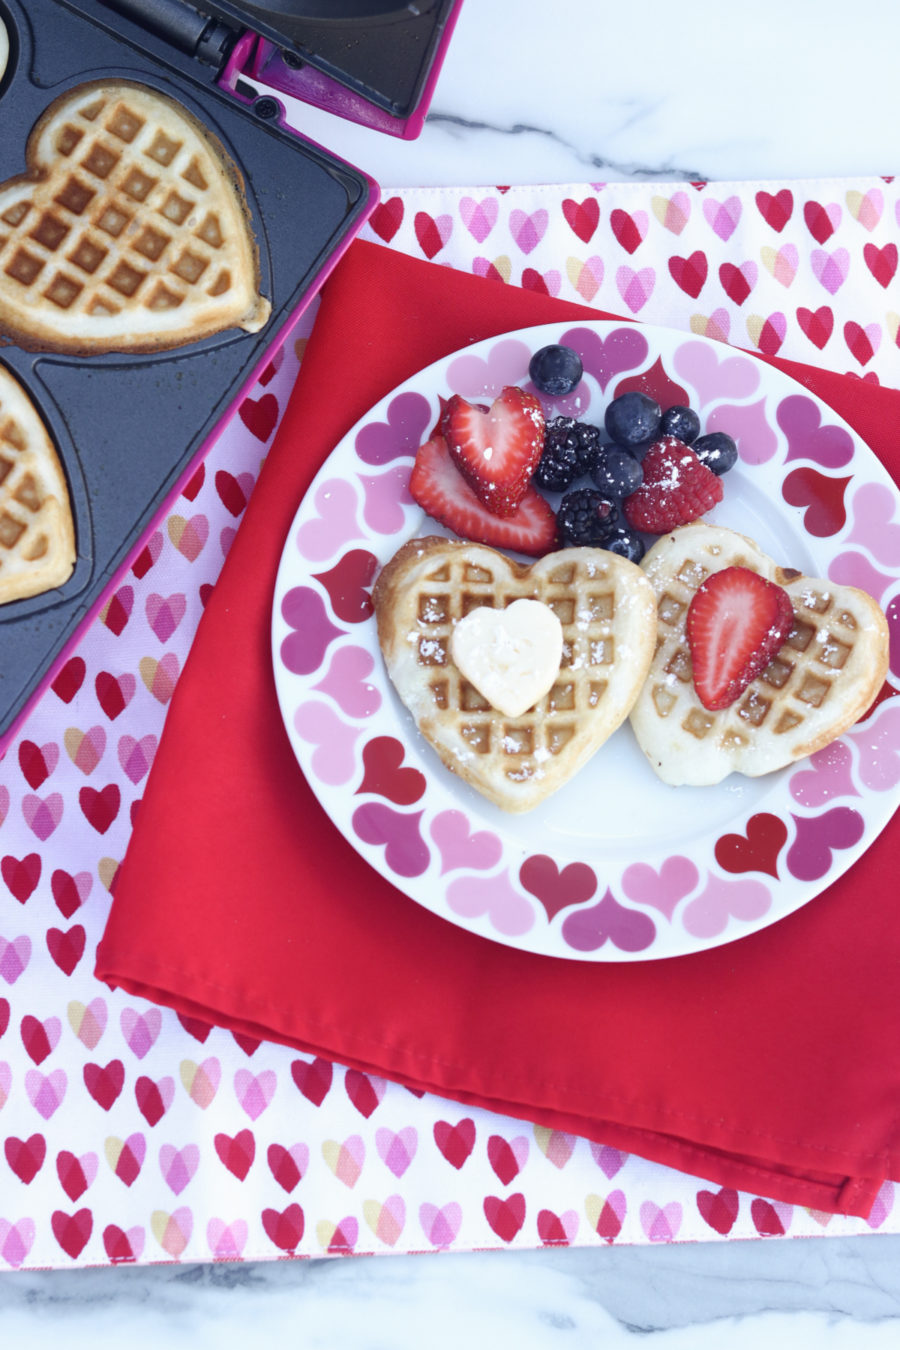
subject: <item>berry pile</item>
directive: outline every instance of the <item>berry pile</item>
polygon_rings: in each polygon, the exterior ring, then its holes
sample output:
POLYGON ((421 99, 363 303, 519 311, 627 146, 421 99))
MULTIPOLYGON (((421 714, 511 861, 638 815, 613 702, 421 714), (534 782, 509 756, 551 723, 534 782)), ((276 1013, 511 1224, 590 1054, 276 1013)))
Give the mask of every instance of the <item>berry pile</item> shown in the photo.
MULTIPOLYGON (((465 539, 538 557, 557 547, 604 547, 636 563, 642 559, 647 535, 660 534, 697 519, 723 498, 721 476, 736 464, 738 447, 723 431, 700 435, 700 420, 695 411, 680 404, 664 409, 647 394, 632 390, 615 397, 606 408, 603 428, 562 415, 547 422, 536 394, 508 385, 489 407, 473 404, 456 394, 446 403, 438 427, 418 452, 410 481, 410 493, 427 513, 465 539), (562 494, 555 512, 543 492, 562 494)), ((582 360, 570 347, 550 345, 533 354, 528 373, 537 392, 562 398, 574 392, 583 376, 582 360)))

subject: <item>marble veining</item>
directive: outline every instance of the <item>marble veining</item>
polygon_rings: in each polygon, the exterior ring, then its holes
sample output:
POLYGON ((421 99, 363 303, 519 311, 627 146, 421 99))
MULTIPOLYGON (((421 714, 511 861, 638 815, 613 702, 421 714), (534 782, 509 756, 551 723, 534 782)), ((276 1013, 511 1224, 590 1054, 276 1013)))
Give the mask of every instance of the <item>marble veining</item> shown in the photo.
MULTIPOLYGON (((900 47, 900 8, 877 0, 858 0, 852 7, 830 0, 721 5, 692 0, 674 7, 661 0, 620 8, 579 0, 550 8, 536 0, 466 0, 425 131, 416 143, 397 142, 304 108, 291 110, 303 132, 369 171, 384 186, 766 178, 888 173, 896 166, 896 54, 900 47)), ((874 1234, 865 1237, 557 1250, 116 1269, 0 1274, 0 1330, 4 1345, 25 1349, 63 1344, 70 1350, 116 1346, 231 1350, 250 1342, 336 1350, 397 1350, 516 1344, 522 1350, 567 1346, 626 1347, 648 1342, 662 1350, 815 1346, 838 1350, 891 1350, 900 1343, 900 1237, 874 1234)))

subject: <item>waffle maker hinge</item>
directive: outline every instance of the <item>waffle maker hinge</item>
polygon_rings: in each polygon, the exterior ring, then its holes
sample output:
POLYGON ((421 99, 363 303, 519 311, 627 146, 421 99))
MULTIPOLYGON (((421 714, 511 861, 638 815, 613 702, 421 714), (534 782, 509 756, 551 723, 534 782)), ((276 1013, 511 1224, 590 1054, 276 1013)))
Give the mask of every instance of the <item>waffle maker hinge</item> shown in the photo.
POLYGON ((219 71, 224 67, 236 42, 241 35, 240 31, 180 0, 102 0, 104 6, 117 12, 182 52, 219 71))

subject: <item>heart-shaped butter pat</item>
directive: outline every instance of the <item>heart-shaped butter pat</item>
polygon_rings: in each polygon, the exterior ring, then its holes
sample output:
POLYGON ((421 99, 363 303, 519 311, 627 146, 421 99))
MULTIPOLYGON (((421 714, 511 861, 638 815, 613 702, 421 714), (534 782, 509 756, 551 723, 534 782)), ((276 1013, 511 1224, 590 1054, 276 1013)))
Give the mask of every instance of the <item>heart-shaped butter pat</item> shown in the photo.
POLYGON ((454 626, 450 644, 451 656, 461 672, 494 708, 508 716, 518 717, 537 703, 551 688, 559 671, 563 644, 562 626, 556 614, 541 601, 522 598, 499 610, 483 606, 469 612, 454 626))

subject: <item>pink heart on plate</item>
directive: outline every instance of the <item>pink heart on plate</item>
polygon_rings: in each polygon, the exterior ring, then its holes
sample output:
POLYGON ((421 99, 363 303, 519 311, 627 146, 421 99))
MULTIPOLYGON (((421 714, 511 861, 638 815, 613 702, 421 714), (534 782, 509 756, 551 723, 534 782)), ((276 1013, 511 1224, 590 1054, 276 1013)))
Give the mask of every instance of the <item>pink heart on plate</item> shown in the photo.
POLYGON ((680 377, 690 382, 696 391, 699 404, 703 406, 715 399, 730 398, 744 399, 755 393, 759 387, 761 377, 758 363, 748 357, 737 355, 721 355, 710 345, 696 341, 686 341, 677 348, 673 360, 674 369, 680 377))
POLYGON ((318 515, 303 522, 297 530, 295 542, 301 555, 311 561, 320 562, 329 558, 346 543, 361 537, 361 531, 356 521, 357 499, 356 491, 350 483, 342 479, 328 479, 317 488, 313 497, 313 504, 318 515))
POLYGON ((502 856, 503 846, 499 837, 489 831, 471 831, 467 816, 461 810, 447 810, 436 815, 431 822, 430 831, 440 853, 443 873, 464 868, 475 870, 488 870, 497 864, 502 856))
POLYGON ((519 339, 504 339, 495 343, 484 357, 472 353, 459 356, 449 363, 446 373, 446 381, 450 390, 468 399, 495 398, 500 394, 504 386, 522 381, 526 378, 532 350, 519 339))
POLYGON ((649 905, 659 910, 669 919, 680 901, 693 890, 699 879, 699 873, 694 863, 681 855, 674 855, 664 861, 658 872, 648 863, 634 863, 627 868, 622 877, 622 889, 628 898, 638 903, 649 905))
POLYGON ((769 461, 775 454, 778 448, 778 438, 768 419, 765 398, 754 403, 743 405, 722 404, 715 407, 706 420, 706 432, 722 431, 732 436, 737 445, 740 458, 745 464, 756 465, 769 461))
POLYGON ((358 837, 368 844, 385 846, 384 859, 387 866, 400 877, 420 876, 427 868, 430 860, 430 851, 421 834, 420 827, 422 811, 408 815, 378 802, 369 802, 357 808, 352 817, 352 825, 358 837))
POLYGON ((860 758, 859 777, 864 786, 875 791, 884 791, 893 788, 900 780, 900 708, 888 704, 860 729, 848 737, 857 747, 860 758))
POLYGON ((687 932, 698 938, 713 938, 724 932, 731 918, 750 923, 765 915, 772 903, 771 891, 764 883, 749 879, 726 881, 710 874, 705 890, 687 905, 682 916, 682 922, 687 932))
POLYGON ((892 567, 900 564, 900 523, 895 522, 896 508, 896 496, 886 485, 875 483, 866 483, 855 492, 851 500, 851 510, 853 526, 847 540, 865 545, 881 563, 892 567))
POLYGON ((499 875, 487 878, 477 877, 466 877, 451 881, 446 890, 446 899, 451 910, 462 917, 473 918, 486 916, 496 931, 507 936, 522 936, 534 926, 535 918, 531 905, 511 885, 508 875, 505 871, 499 875))
POLYGON ((315 746, 311 761, 312 770, 317 778, 328 785, 335 786, 348 782, 356 772, 354 746, 361 733, 361 729, 348 726, 328 705, 318 701, 312 701, 300 705, 295 712, 293 721, 296 732, 301 739, 315 746))
POLYGON ((371 716, 381 706, 382 697, 377 687, 367 680, 376 665, 373 656, 366 649, 354 646, 343 646, 334 653, 329 669, 325 676, 314 688, 330 695, 348 716, 363 718, 371 716))
POLYGON ((804 808, 816 808, 835 798, 843 796, 860 796, 852 780, 852 754, 848 745, 841 739, 810 756, 806 767, 791 776, 789 783, 789 789, 794 799, 804 808))

